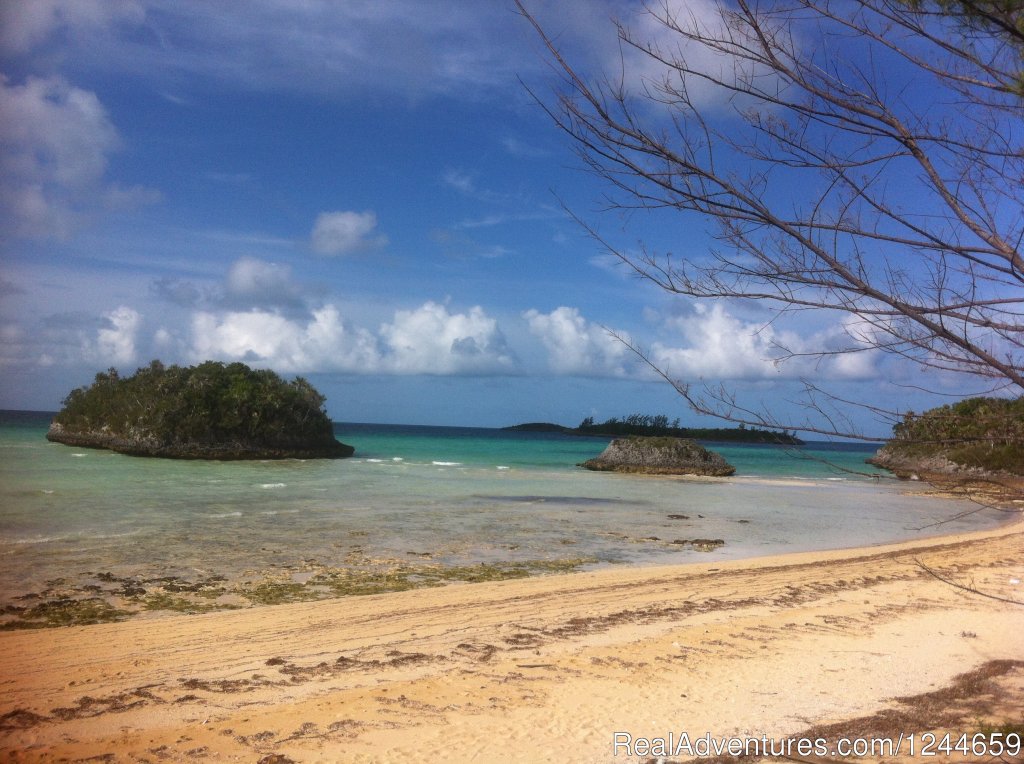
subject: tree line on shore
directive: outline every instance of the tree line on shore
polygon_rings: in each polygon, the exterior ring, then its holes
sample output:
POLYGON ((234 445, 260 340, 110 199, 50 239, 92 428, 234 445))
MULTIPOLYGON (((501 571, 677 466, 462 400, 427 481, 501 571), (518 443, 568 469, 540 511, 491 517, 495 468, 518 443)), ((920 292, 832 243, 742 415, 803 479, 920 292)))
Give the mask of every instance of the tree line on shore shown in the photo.
POLYGON ((742 424, 733 428, 697 428, 681 426, 678 418, 670 421, 666 415, 631 414, 622 418, 613 417, 597 424, 593 417, 587 417, 575 428, 544 422, 521 424, 506 429, 523 431, 546 432, 557 432, 570 435, 621 437, 628 436, 646 436, 673 437, 709 441, 791 445, 804 445, 794 433, 746 426, 742 424))
POLYGON ((802 445, 804 442, 788 431, 776 431, 743 425, 733 428, 704 428, 682 427, 678 418, 670 421, 666 415, 632 414, 622 418, 613 417, 602 422, 595 422, 593 417, 587 417, 575 428, 580 434, 662 436, 686 438, 697 440, 739 442, 793 445, 802 445))

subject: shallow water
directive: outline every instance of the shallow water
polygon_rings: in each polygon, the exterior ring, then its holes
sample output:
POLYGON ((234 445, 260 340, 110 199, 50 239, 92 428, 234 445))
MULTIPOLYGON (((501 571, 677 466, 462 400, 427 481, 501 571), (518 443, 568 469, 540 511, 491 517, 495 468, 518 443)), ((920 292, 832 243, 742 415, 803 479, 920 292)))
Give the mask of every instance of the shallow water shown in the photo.
POLYGON ((145 459, 48 443, 44 438, 47 417, 7 414, 0 421, 0 597, 4 603, 60 579, 70 583, 94 580, 98 573, 122 577, 178 576, 189 581, 211 576, 258 581, 273 573, 299 580, 304 571, 360 565, 407 565, 424 561, 444 566, 499 562, 576 560, 584 565, 681 563, 874 544, 997 525, 999 513, 980 513, 925 530, 917 530, 963 511, 964 503, 906 494, 907 484, 855 475, 806 457, 826 458, 846 469, 865 471, 870 447, 820 445, 797 450, 775 447, 713 446, 737 467, 737 478, 714 480, 639 477, 583 471, 574 465, 601 452, 606 440, 491 430, 360 425, 338 425, 338 438, 356 446, 356 458, 346 460, 210 462, 145 459), (720 538, 724 545, 707 552, 676 541, 720 538))

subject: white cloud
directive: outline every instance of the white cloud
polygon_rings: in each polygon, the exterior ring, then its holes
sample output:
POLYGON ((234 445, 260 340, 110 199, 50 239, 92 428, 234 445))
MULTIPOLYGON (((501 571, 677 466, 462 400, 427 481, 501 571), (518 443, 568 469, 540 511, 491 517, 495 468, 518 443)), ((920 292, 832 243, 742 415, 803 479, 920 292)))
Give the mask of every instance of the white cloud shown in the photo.
POLYGON ((226 281, 227 287, 230 293, 239 296, 261 296, 279 289, 290 282, 290 268, 254 258, 241 258, 234 262, 229 270, 226 281))
POLYGON ((73 86, 60 77, 30 77, 22 85, 13 85, 0 74, 0 144, 4 149, 0 159, 0 212, 11 230, 20 235, 65 237, 88 215, 104 209, 119 209, 153 200, 155 192, 142 188, 122 188, 105 181, 109 155, 120 147, 120 139, 102 104, 94 93, 73 86))
MULTIPOLYGON (((605 47, 609 57, 604 67, 614 81, 621 76, 627 89, 636 95, 657 91, 665 83, 677 90, 680 86, 680 75, 676 70, 665 65, 659 59, 682 62, 685 67, 725 83, 733 82, 737 76, 745 80, 756 80, 759 86, 771 92, 779 79, 765 67, 757 66, 713 47, 688 40, 673 27, 698 34, 705 39, 735 40, 733 45, 738 48, 749 42, 756 49, 757 41, 752 38, 748 29, 727 21, 728 8, 715 0, 660 0, 621 20, 632 39, 641 45, 649 46, 658 56, 652 56, 630 45, 605 47)), ((685 93, 696 108, 721 108, 733 103, 737 96, 733 91, 716 85, 705 76, 685 75, 685 93)))
POLYGON ((655 343, 651 347, 650 356, 653 363, 670 376, 677 378, 754 379, 780 376, 781 371, 771 362, 779 356, 779 350, 775 345, 776 333, 773 327, 743 322, 728 313, 722 303, 696 303, 692 314, 671 319, 666 324, 672 332, 678 334, 685 344, 681 347, 655 343))
POLYGON ((506 192, 496 191, 481 186, 478 181, 478 173, 456 168, 448 168, 441 175, 440 180, 443 185, 453 189, 462 194, 475 200, 492 204, 507 204, 519 201, 515 195, 506 192))
POLYGON ((652 345, 649 357, 657 367, 673 378, 692 378, 746 380, 815 377, 865 379, 877 375, 874 365, 875 353, 867 349, 871 347, 848 320, 838 324, 824 324, 824 328, 807 335, 758 322, 746 322, 730 314, 722 302, 710 303, 697 302, 691 314, 666 321, 666 328, 680 335, 684 346, 659 342, 652 345))
POLYGON ((540 158, 548 156, 550 152, 529 142, 525 141, 513 136, 506 136, 501 141, 503 148, 510 154, 517 157, 529 159, 540 158))
POLYGON ((400 373, 450 374, 455 373, 486 373, 511 369, 515 362, 495 319, 488 317, 480 306, 473 307, 466 313, 451 314, 446 307, 434 302, 428 302, 414 311, 396 311, 393 322, 381 327, 381 336, 389 351, 388 364, 393 371, 400 373))
POLYGON ((268 310, 236 311, 223 313, 199 312, 192 317, 192 354, 194 360, 217 359, 236 359, 268 366, 283 372, 332 371, 350 373, 431 374, 441 375, 486 374, 514 370, 515 361, 495 320, 477 306, 464 313, 452 313, 440 304, 428 302, 415 310, 397 311, 391 323, 384 323, 376 334, 364 328, 353 328, 344 321, 336 306, 326 305, 305 319, 293 319, 268 310))
MULTIPOLYGON (((127 72, 158 80, 159 92, 176 91, 183 80, 204 76, 253 90, 312 91, 334 95, 395 95, 408 100, 438 95, 483 99, 522 93, 516 76, 539 77, 546 71, 538 39, 510 5, 476 0, 390 0, 386 2, 315 0, 254 0, 245 3, 198 0, 8 0, 0 4, 0 49, 8 54, 47 53, 59 46, 60 56, 51 60, 86 62, 94 69, 127 72)), ((529 0, 528 7, 581 72, 598 68, 614 79, 624 70, 631 90, 664 78, 665 68, 627 47, 620 50, 611 18, 617 15, 643 39, 651 39, 666 52, 675 52, 679 41, 640 6, 615 0, 563 1, 529 0)), ((715 0, 666 0, 669 11, 683 24, 692 18, 714 30, 722 27, 715 0)), ((725 58, 688 45, 682 49, 687 58, 713 70, 722 68, 725 58)), ((536 150, 511 138, 504 143, 509 152, 536 157, 536 150)), ((692 86, 699 97, 724 99, 698 82, 692 86)), ((649 5, 660 13, 661 1, 649 5)))
MULTIPOLYGON (((660 320, 663 339, 651 344, 646 353, 652 364, 672 378, 681 379, 746 380, 795 379, 809 377, 856 380, 877 378, 875 365, 878 353, 872 349, 863 323, 849 320, 836 324, 821 323, 824 328, 806 335, 791 329, 782 329, 770 324, 744 321, 731 314, 723 303, 697 302, 689 314, 660 320)), ((628 333, 616 330, 617 339, 607 330, 587 320, 577 308, 564 306, 546 314, 531 309, 523 314, 531 333, 539 339, 546 350, 551 371, 562 375, 628 377, 655 379, 653 372, 626 344, 636 342, 628 333)), ((649 319, 659 320, 652 311, 649 319)))
MULTIPOLYGON (((562 306, 545 315, 533 309, 523 314, 532 333, 540 339, 548 353, 549 368, 557 374, 588 376, 626 376, 633 354, 623 342, 615 338, 605 329, 589 322, 582 316, 577 308, 562 306)), ((617 332, 625 340, 630 339, 624 332, 617 332)))
POLYGON ((135 350, 136 337, 141 321, 140 313, 131 308, 122 306, 103 315, 107 325, 98 330, 96 341, 96 355, 103 363, 122 364, 134 363, 136 355, 135 350))
POLYGON ((335 256, 382 248, 388 243, 387 237, 382 234, 373 235, 377 225, 377 218, 374 212, 335 211, 320 213, 315 222, 311 237, 312 250, 320 254, 335 256))
POLYGON ((467 172, 459 169, 449 168, 442 173, 441 179, 443 184, 460 192, 469 195, 476 193, 476 185, 474 176, 467 172))
POLYGON ((142 5, 134 0, 11 0, 0 4, 0 50, 7 54, 23 54, 45 40, 57 30, 62 28, 74 34, 86 31, 98 31, 120 22, 141 23, 145 16, 142 5))
POLYGON ((346 329, 335 307, 328 306, 316 312, 305 322, 291 319, 274 312, 259 310, 218 314, 200 312, 195 314, 192 323, 192 355, 195 360, 220 359, 242 360, 272 367, 283 372, 342 370, 358 371, 361 365, 376 366, 378 356, 373 340, 366 331, 346 329))
POLYGON ((526 35, 525 25, 519 24, 508 7, 476 0, 389 0, 385 2, 318 0, 253 0, 247 3, 182 0, 4 0, 3 37, 7 51, 47 51, 46 45, 61 46, 62 58, 77 56, 95 67, 130 72, 164 81, 163 90, 185 78, 208 77, 253 89, 368 94, 395 93, 406 99, 439 94, 490 96, 495 86, 516 87, 515 74, 540 62, 524 59, 521 48, 507 43, 510 34, 526 35))
POLYGON ((292 282, 290 267, 249 257, 243 257, 233 263, 228 272, 225 284, 225 303, 235 306, 298 306, 302 304, 301 289, 292 282))

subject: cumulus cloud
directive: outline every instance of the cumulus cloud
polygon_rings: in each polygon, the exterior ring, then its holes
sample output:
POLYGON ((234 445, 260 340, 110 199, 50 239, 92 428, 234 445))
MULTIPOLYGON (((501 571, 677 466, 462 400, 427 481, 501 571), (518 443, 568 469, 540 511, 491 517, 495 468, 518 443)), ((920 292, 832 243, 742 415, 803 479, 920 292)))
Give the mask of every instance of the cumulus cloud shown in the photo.
POLYGON ((698 302, 690 315, 673 318, 666 323, 671 332, 684 341, 683 347, 659 343, 652 344, 650 356, 653 363, 671 376, 696 377, 722 379, 759 379, 769 376, 778 377, 781 372, 772 362, 781 355, 775 343, 777 339, 774 327, 744 322, 729 314, 721 303, 710 305, 698 302))
POLYGON ((73 86, 61 77, 30 77, 22 85, 13 84, 0 74, 0 144, 4 149, 0 159, 0 212, 11 230, 21 235, 66 237, 87 215, 106 209, 119 209, 155 199, 155 192, 142 188, 124 188, 108 183, 105 178, 109 155, 120 147, 120 139, 102 104, 94 93, 73 86))
POLYGON ((184 308, 223 309, 273 308, 304 309, 309 289, 294 281, 289 266, 252 257, 241 257, 231 263, 221 284, 206 283, 198 284, 188 280, 170 277, 163 277, 153 280, 149 286, 150 293, 161 300, 184 308))
MULTIPOLYGON (((670 376, 679 379, 751 380, 794 379, 813 376, 852 380, 877 378, 877 352, 873 350, 864 322, 848 320, 835 324, 823 324, 823 328, 808 334, 778 328, 771 324, 745 321, 731 314, 724 304, 698 302, 687 315, 672 317, 661 321, 662 340, 652 343, 646 353, 652 364, 670 376)), ((620 341, 605 329, 587 320, 577 308, 564 306, 545 314, 532 309, 523 314, 531 333, 539 339, 547 352, 550 371, 563 375, 628 377, 654 379, 653 372, 626 346, 635 342, 626 332, 616 331, 620 341)))
POLYGON ((734 316, 720 303, 696 303, 691 314, 670 319, 665 325, 684 341, 682 346, 660 342, 652 345, 650 357, 655 365, 673 377, 748 380, 824 376, 834 378, 863 379, 875 376, 874 357, 866 338, 857 334, 848 322, 830 325, 806 335, 757 322, 746 322, 734 316))
POLYGON ((133 363, 137 356, 137 344, 143 320, 142 314, 130 307, 121 306, 102 313, 80 311, 52 314, 32 323, 12 321, 0 325, 0 366, 12 367, 17 366, 86 365, 120 365, 133 363))
POLYGON ((192 356, 197 359, 230 359, 270 366, 284 372, 332 371, 350 373, 432 374, 438 375, 487 374, 513 370, 516 362, 495 320, 477 306, 464 313, 453 313, 438 303, 428 302, 414 310, 397 311, 392 321, 382 325, 376 333, 348 324, 334 305, 327 305, 315 311, 307 318, 295 319, 267 310, 231 311, 223 313, 197 312, 192 322, 192 356))
MULTIPOLYGON (((531 309, 523 314, 532 334, 539 338, 547 351, 550 369, 559 374, 587 376, 626 376, 629 371, 628 364, 632 359, 632 354, 624 343, 615 338, 605 329, 586 320, 577 308, 562 306, 546 314, 531 309)), ((619 336, 628 340, 628 335, 620 332, 619 336)))
POLYGON ((99 357, 115 364, 129 364, 135 360, 135 342, 141 319, 140 314, 132 308, 121 306, 116 309, 105 314, 104 317, 108 325, 100 329, 97 334, 97 348, 99 357))
POLYGON ((377 227, 377 218, 374 212, 335 211, 320 213, 315 222, 311 237, 312 248, 316 253, 332 256, 341 255, 382 248, 388 243, 387 237, 382 234, 373 235, 377 227))
POLYGON ((302 304, 299 287, 292 282, 290 267, 250 257, 243 257, 233 263, 228 272, 225 284, 227 302, 234 304, 268 306, 266 305, 296 306, 302 304))
POLYGON ((192 323, 192 355, 196 360, 215 359, 241 360, 269 366, 284 372, 295 372, 325 370, 357 370, 367 364, 375 365, 379 356, 372 336, 364 330, 351 330, 344 325, 336 308, 327 306, 317 311, 306 321, 295 320, 274 312, 260 310, 227 312, 219 315, 206 312, 195 313, 192 323))
POLYGON ((389 352, 388 366, 397 373, 420 373, 441 374, 464 373, 486 373, 510 369, 515 362, 496 320, 486 315, 480 306, 473 307, 466 313, 450 313, 446 307, 434 302, 428 302, 414 311, 397 311, 393 322, 381 327, 381 337, 389 352))

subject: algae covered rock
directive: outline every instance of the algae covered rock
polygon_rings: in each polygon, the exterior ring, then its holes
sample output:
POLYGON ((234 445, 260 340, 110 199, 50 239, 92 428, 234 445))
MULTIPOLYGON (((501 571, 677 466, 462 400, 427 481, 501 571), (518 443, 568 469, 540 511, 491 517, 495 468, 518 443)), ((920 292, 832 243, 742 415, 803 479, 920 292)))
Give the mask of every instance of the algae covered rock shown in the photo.
POLYGON ((332 423, 323 408, 325 398, 301 377, 287 382, 271 370, 254 370, 241 363, 226 364, 210 361, 193 367, 165 366, 157 360, 129 377, 121 377, 115 368, 96 375, 93 385, 71 391, 52 423, 46 439, 68 445, 107 449, 131 455, 191 459, 237 460, 241 459, 340 458, 351 456, 355 449, 334 439, 332 423))
POLYGON ((728 476, 735 473, 735 468, 720 455, 707 449, 690 439, 666 437, 627 437, 613 440, 600 456, 585 462, 581 466, 589 470, 648 474, 671 475, 728 476))

